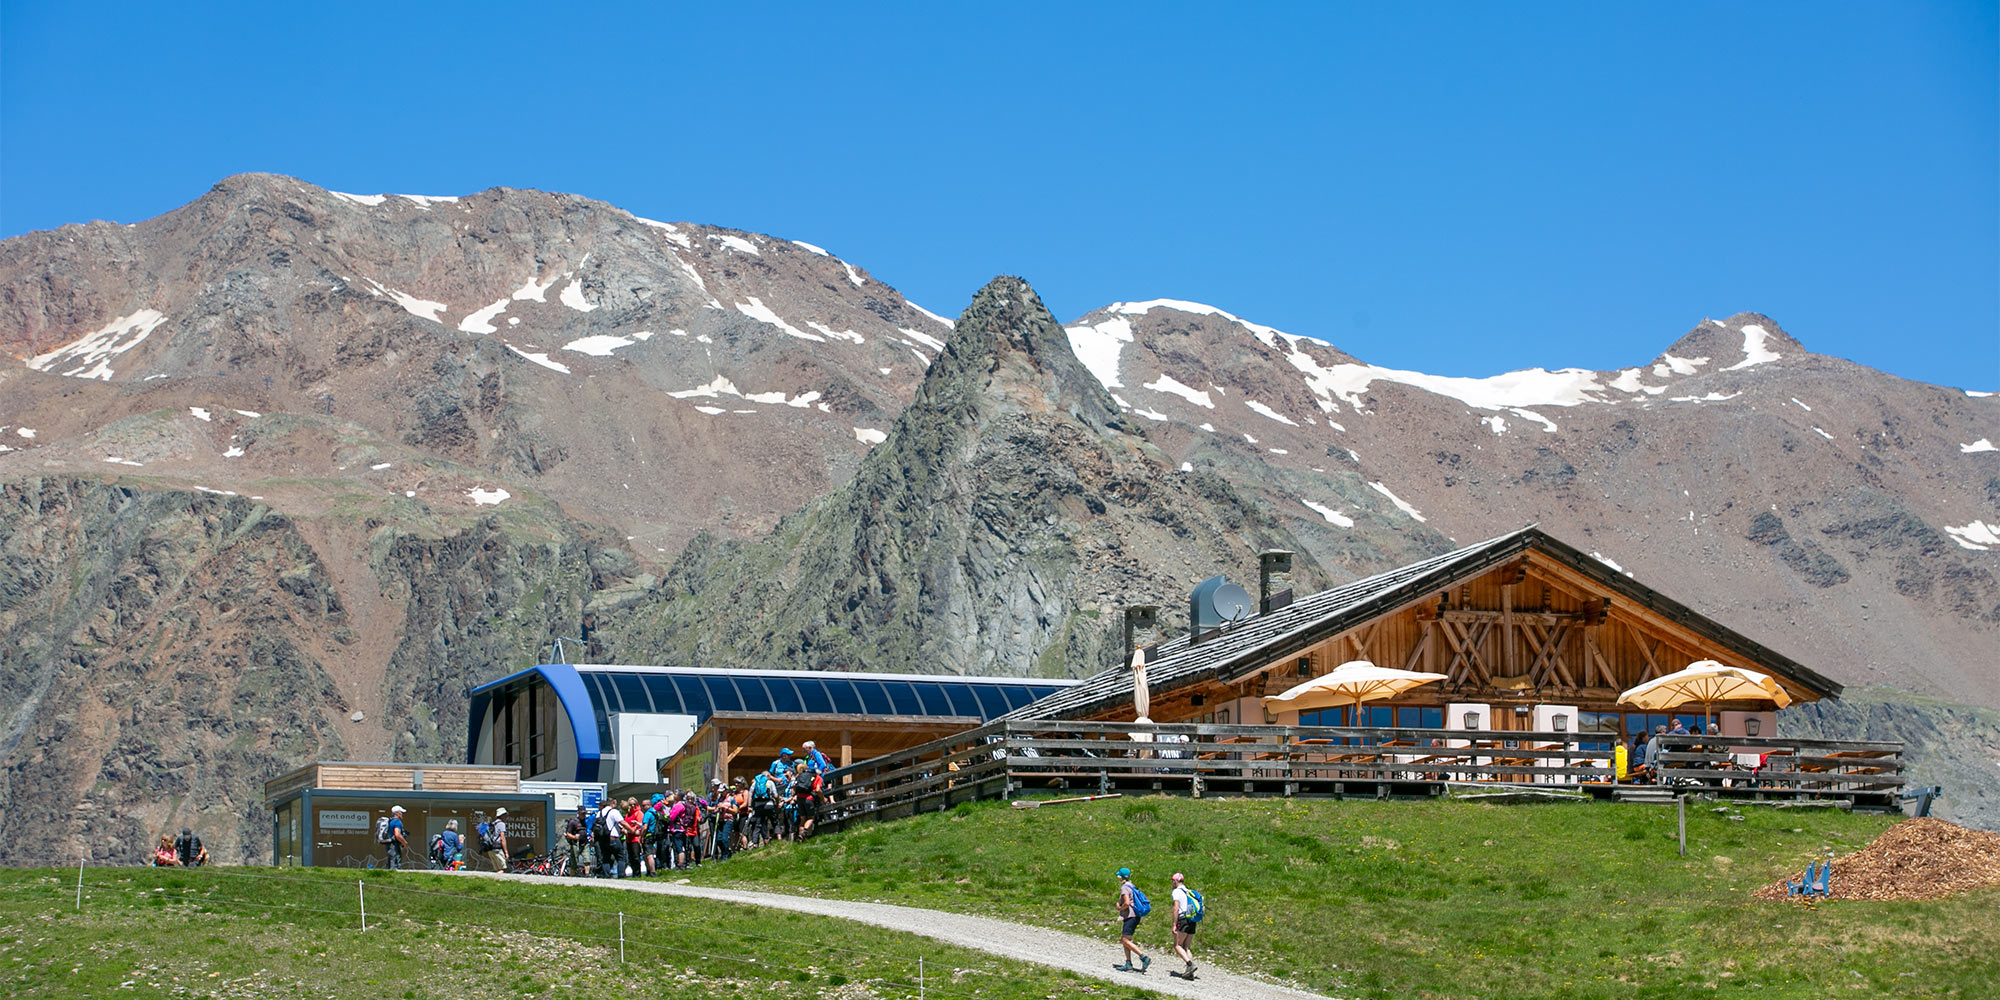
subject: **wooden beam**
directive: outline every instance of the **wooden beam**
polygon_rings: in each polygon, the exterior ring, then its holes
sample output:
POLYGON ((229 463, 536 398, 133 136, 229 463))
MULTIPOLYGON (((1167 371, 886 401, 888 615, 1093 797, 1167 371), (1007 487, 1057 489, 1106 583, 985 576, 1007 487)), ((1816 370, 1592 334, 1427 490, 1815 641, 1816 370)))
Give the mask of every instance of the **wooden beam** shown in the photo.
POLYGON ((1416 642, 1412 644, 1410 651, 1406 657, 1403 669, 1408 670, 1415 670, 1420 659, 1424 658, 1431 641, 1432 632, 1435 622, 1428 620, 1422 622, 1422 627, 1416 642))

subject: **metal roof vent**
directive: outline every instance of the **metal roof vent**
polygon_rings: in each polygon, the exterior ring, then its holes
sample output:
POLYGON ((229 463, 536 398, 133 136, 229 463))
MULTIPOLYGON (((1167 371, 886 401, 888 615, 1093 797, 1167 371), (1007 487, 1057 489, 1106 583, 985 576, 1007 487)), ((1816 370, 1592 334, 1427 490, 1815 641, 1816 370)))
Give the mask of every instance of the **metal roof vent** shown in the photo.
POLYGON ((1194 588, 1190 595, 1190 642, 1198 642, 1204 633, 1250 617, 1254 606, 1250 597, 1242 587, 1228 582, 1219 575, 1203 581, 1194 588))

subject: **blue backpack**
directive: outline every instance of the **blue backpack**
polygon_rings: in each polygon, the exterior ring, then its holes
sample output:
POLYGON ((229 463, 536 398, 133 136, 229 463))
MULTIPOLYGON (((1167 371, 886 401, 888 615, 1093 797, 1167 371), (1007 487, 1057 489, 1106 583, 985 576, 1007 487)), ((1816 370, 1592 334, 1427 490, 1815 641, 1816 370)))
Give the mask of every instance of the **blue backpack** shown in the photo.
POLYGON ((1180 919, 1192 924, 1200 922, 1205 914, 1205 903, 1201 893, 1191 888, 1184 888, 1185 901, 1180 919))
POLYGON ((1144 917, 1150 914, 1152 905, 1147 897, 1134 883, 1131 887, 1134 915, 1138 917, 1144 917))

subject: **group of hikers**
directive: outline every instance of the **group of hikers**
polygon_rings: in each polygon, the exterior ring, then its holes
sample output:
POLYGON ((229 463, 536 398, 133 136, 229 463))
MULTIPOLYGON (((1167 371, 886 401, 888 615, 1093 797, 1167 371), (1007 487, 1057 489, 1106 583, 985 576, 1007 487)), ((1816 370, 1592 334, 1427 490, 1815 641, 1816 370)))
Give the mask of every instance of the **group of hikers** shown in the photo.
POLYGON ((691 789, 653 795, 650 800, 604 801, 594 809, 581 805, 565 825, 559 847, 566 854, 570 873, 608 878, 641 877, 691 868, 709 859, 721 860, 772 841, 808 839, 832 794, 825 777, 834 767, 813 741, 805 742, 802 755, 787 747, 765 768, 749 778, 712 779, 705 794, 691 789))
POLYGON ((209 856, 199 837, 188 828, 183 828, 178 837, 161 836, 152 858, 152 865, 156 867, 198 867, 208 864, 209 856))
POLYGON ((1644 782, 1659 782, 1660 756, 1664 752, 1661 737, 1671 735, 1701 735, 1701 725, 1697 722, 1691 727, 1683 720, 1675 718, 1670 729, 1666 724, 1656 725, 1653 734, 1649 737, 1643 732, 1633 735, 1628 752, 1629 771, 1635 781, 1644 782))
MULTIPOLYGON (((802 755, 788 748, 752 778, 714 779, 706 791, 690 789, 654 794, 645 802, 636 797, 578 806, 553 845, 553 856, 567 861, 560 870, 606 878, 640 877, 690 868, 708 859, 721 859, 775 840, 808 839, 832 794, 825 778, 834 766, 812 741, 805 742, 802 755)), ((474 830, 462 833, 455 818, 427 846, 431 868, 506 871, 518 851, 509 843, 505 807, 488 817, 476 812, 474 830)), ((376 822, 375 841, 384 848, 390 869, 404 868, 411 838, 403 823, 405 809, 398 804, 376 822)))
MULTIPOLYGON (((1153 910, 1150 900, 1134 882, 1130 868, 1120 867, 1116 873, 1119 884, 1113 907, 1121 922, 1121 943, 1124 961, 1112 967, 1118 971, 1145 973, 1151 965, 1151 956, 1134 940, 1141 922, 1153 910)), ((1200 892, 1186 885, 1185 875, 1177 871, 1172 876, 1172 952, 1184 965, 1182 969, 1170 971, 1169 976, 1193 981, 1197 969, 1191 953, 1192 938, 1206 914, 1205 900, 1200 892)))

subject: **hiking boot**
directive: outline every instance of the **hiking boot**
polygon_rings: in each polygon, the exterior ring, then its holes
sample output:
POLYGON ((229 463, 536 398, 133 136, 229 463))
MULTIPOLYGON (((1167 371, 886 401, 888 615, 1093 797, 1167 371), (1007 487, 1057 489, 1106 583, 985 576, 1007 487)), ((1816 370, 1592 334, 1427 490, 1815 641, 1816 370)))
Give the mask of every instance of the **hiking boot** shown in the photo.
POLYGON ((1127 971, 1125 972, 1138 971, 1132 966, 1129 960, 1121 964, 1115 964, 1112 968, 1116 971, 1127 971))
POLYGON ((1196 966, 1190 961, 1186 963, 1186 966, 1182 977, 1191 981, 1195 979, 1196 966))
POLYGON ((1141 955, 1141 964, 1138 971, 1144 974, 1150 965, 1150 955, 1141 955))

